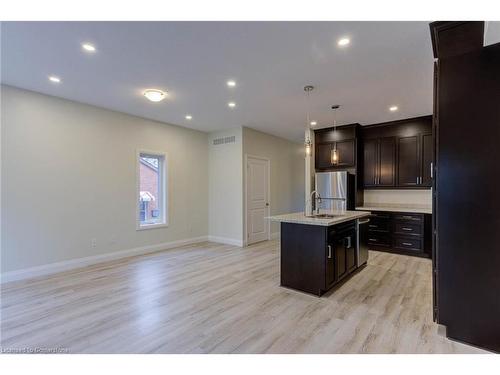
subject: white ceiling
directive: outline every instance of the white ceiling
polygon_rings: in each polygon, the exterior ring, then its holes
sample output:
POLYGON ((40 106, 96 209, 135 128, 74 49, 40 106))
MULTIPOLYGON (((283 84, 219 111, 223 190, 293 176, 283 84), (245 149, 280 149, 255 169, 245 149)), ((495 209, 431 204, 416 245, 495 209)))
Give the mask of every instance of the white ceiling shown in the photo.
POLYGON ((315 88, 311 95, 311 112, 319 127, 330 126, 333 120, 330 104, 340 104, 339 124, 356 122, 368 124, 432 113, 432 52, 428 22, 10 22, 2 25, 2 83, 148 118, 204 131, 210 131, 245 126, 297 141, 303 137, 306 107, 303 85, 312 84, 315 88), (168 90, 170 97, 159 103, 148 102, 142 95, 142 90, 150 87, 168 90), (82 51, 80 45, 85 40, 97 46, 97 53, 91 55, 82 51), (348 47, 339 48, 335 42, 342 36, 349 36, 352 42, 348 47), (61 77, 62 83, 53 85, 47 78, 51 74, 61 77), (229 78, 237 80, 237 88, 229 89, 225 83, 229 78), (231 99, 238 104, 233 111, 226 106, 231 99), (389 105, 397 105, 400 110, 394 113, 388 111, 389 105), (194 115, 190 123, 183 118, 188 113, 194 115))

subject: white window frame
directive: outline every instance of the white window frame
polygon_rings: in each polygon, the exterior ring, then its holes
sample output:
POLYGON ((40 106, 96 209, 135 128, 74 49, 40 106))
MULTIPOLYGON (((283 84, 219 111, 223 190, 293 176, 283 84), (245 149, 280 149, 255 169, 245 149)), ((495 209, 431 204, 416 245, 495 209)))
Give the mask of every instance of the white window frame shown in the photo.
POLYGON ((168 158, 166 152, 159 151, 155 151, 140 149, 142 150, 136 150, 136 222, 136 231, 167 227, 168 227, 169 223, 168 187, 168 158), (159 203, 158 201, 158 206, 161 210, 161 222, 152 224, 141 224, 140 219, 140 204, 139 200, 140 192, 140 156, 150 156, 156 158, 161 158, 158 169, 160 184, 158 195, 159 203))

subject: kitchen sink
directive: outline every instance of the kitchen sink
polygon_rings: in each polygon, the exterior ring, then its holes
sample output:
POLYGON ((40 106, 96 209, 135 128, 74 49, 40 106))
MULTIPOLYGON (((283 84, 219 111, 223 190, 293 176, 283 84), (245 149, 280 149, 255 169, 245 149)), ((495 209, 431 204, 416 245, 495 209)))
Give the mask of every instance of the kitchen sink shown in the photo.
POLYGON ((311 217, 320 218, 334 218, 339 217, 344 215, 338 214, 316 214, 311 217))

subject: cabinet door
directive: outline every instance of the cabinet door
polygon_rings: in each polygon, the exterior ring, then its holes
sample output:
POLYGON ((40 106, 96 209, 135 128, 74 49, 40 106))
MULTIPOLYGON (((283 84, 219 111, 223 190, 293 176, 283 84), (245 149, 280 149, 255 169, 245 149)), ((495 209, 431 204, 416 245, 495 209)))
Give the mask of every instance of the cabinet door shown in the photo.
POLYGON ((422 148, 421 152, 422 158, 422 172, 421 174, 422 178, 421 183, 423 186, 430 187, 432 186, 432 177, 431 170, 433 159, 433 138, 432 134, 426 134, 422 136, 422 148))
POLYGON ((355 140, 351 139, 351 140, 340 141, 336 142, 336 144, 339 160, 337 165, 345 167, 348 166, 355 166, 355 140))
POLYGON ((335 239, 335 259, 336 279, 339 280, 347 275, 348 271, 347 266, 347 258, 345 242, 345 237, 341 236, 343 237, 335 239))
POLYGON ((333 145, 333 143, 322 143, 315 145, 317 146, 315 151, 316 155, 315 157, 316 161, 316 168, 320 169, 329 168, 332 166, 331 161, 331 152, 333 145))
POLYGON ((420 179, 419 150, 418 151, 419 140, 419 136, 414 136, 410 137, 398 138, 398 186, 418 186, 420 179))
POLYGON ((335 276, 335 264, 334 260, 335 256, 334 251, 334 246, 336 246, 332 243, 328 243, 326 251, 326 282, 325 289, 327 289, 336 281, 335 276))
POLYGON ((378 160, 378 139, 369 139, 364 141, 364 154, 363 177, 363 182, 365 187, 375 186, 377 184, 378 172, 377 174, 378 166, 377 168, 378 160))
POLYGON ((346 265, 348 272, 351 272, 356 267, 355 240, 355 234, 353 233, 351 234, 345 238, 346 256, 346 265))
POLYGON ((386 138, 381 138, 379 142, 379 171, 378 186, 395 186, 396 154, 396 143, 394 137, 388 137, 386 138))

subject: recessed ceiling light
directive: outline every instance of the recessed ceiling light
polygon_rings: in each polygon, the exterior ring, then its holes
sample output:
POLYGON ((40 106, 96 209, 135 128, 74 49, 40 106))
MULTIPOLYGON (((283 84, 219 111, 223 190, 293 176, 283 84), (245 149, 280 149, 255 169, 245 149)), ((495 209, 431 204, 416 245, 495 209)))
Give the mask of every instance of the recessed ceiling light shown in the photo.
POLYGON ((236 86, 236 82, 234 80, 231 80, 227 81, 227 86, 230 87, 234 87, 236 86))
POLYGON ((310 124, 312 126, 316 126, 317 124, 317 122, 315 121, 311 121, 310 124))
POLYGON ((82 43, 82 49, 83 49, 88 52, 95 52, 96 50, 95 46, 89 43, 82 43))
POLYGON ((342 37, 344 38, 340 38, 337 42, 338 46, 342 46, 340 47, 347 46, 349 43, 350 45, 350 39, 346 37, 342 37))
POLYGON ((397 111, 398 110, 398 106, 390 106, 389 109, 391 112, 397 111))
POLYGON ((190 115, 186 115, 185 118, 187 120, 191 120, 192 118, 192 116, 190 115))
POLYGON ((160 90, 156 89, 148 89, 144 91, 143 95, 149 100, 153 102, 159 102, 165 98, 166 97, 166 93, 160 90))
POLYGON ((55 76, 49 76, 48 78, 51 82, 56 83, 60 83, 61 81, 61 79, 59 77, 55 76))
POLYGON ((228 105, 230 108, 234 108, 236 105, 236 103, 234 102, 229 102, 228 105))

